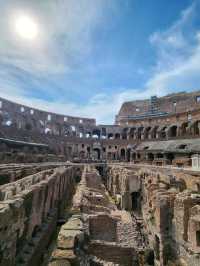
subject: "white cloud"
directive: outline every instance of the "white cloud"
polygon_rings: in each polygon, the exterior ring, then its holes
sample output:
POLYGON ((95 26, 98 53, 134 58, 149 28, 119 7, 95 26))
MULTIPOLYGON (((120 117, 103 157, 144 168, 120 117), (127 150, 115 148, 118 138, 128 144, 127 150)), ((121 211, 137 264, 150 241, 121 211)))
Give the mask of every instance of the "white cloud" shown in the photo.
POLYGON ((112 7, 112 5, 106 5, 106 0, 79 0, 78 2, 73 0, 60 0, 56 1, 52 0, 45 1, 37 0, 33 1, 21 0, 11 1, 13 0, 6 0, 3 4, 1 1, 0 16, 0 34, 1 36, 0 51, 1 62, 15 66, 34 75, 45 75, 63 73, 69 71, 78 59, 79 60, 88 54, 92 48, 91 33, 102 21, 102 19, 106 19, 106 7, 112 7), (22 39, 16 35, 15 28, 15 24, 16 18, 24 14, 30 16, 34 19, 38 26, 39 30, 39 35, 36 40, 29 42, 22 39))
MULTIPOLYGON (((200 30, 193 28, 192 22, 200 10, 196 0, 190 7, 182 12, 180 18, 168 29, 162 32, 156 32, 151 35, 150 42, 157 50, 156 64, 152 72, 152 76, 146 83, 142 90, 135 89, 117 88, 117 92, 101 93, 91 96, 85 104, 79 104, 59 99, 53 101, 41 100, 33 98, 29 98, 25 88, 19 86, 12 73, 4 69, 0 68, 0 78, 3 82, 0 87, 0 96, 37 108, 68 115, 79 116, 92 117, 97 119, 97 123, 112 123, 121 106, 124 101, 130 101, 134 99, 148 98, 153 95, 162 95, 177 90, 200 89, 196 87, 200 82, 200 30)), ((84 57, 91 51, 92 47, 91 33, 98 24, 104 22, 105 3, 109 3, 105 0, 79 0, 80 5, 76 5, 74 0, 62 1, 39 1, 34 1, 35 5, 29 5, 26 0, 23 3, 33 16, 37 16, 39 23, 41 23, 41 30, 44 34, 38 44, 38 48, 34 50, 34 47, 24 47, 23 44, 10 41, 14 38, 4 29, 7 27, 1 27, 0 32, 2 39, 0 45, 0 61, 2 64, 15 66, 18 70, 27 72, 35 78, 39 78, 42 76, 51 76, 70 72, 72 68, 76 67, 77 61, 82 60, 84 63, 84 57), (49 32, 46 36, 44 32, 49 32)), ((0 11, 0 23, 4 26, 6 22, 2 13, 12 6, 11 1, 7 0, 5 6, 0 11)), ((138 73, 143 75, 143 68, 139 68, 138 73)), ((54 94, 54 87, 52 91, 48 91, 48 94, 54 94)))
POLYGON ((184 90, 200 89, 200 86, 197 87, 200 81, 200 75, 199 77, 200 67, 200 43, 199 39, 200 29, 196 29, 193 25, 192 21, 193 22, 198 14, 200 10, 199 5, 199 1, 194 1, 192 5, 181 13, 180 19, 173 24, 170 28, 163 32, 155 32, 150 38, 150 42, 154 45, 157 50, 157 63, 155 68, 153 74, 152 78, 146 84, 148 88, 159 88, 160 94, 164 94, 170 92, 184 90))

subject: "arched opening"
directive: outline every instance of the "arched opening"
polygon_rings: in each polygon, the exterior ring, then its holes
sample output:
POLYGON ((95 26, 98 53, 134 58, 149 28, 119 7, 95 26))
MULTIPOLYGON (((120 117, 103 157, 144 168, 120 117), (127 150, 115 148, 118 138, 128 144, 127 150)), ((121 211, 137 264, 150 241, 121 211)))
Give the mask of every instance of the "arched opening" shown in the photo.
POLYGON ((156 126, 152 128, 151 131, 151 137, 152 139, 156 139, 157 137, 157 132, 159 127, 157 126, 156 126))
POLYGON ((134 153, 136 152, 132 153, 132 160, 134 161, 136 158, 136 153, 134 153))
POLYGON ((113 139, 114 137, 113 138, 113 133, 109 133, 108 135, 108 139, 113 139))
POLYGON ((134 139, 135 138, 136 128, 135 127, 130 129, 129 137, 130 139, 134 139))
POLYGON ((28 131, 32 130, 32 125, 30 123, 26 123, 25 126, 25 130, 29 130, 28 131))
POLYGON ((158 153, 157 156, 158 159, 162 159, 164 157, 162 153, 158 153))
POLYGON ((142 125, 140 128, 139 126, 137 133, 137 137, 138 139, 142 139, 142 133, 144 129, 144 128, 142 125))
POLYGON ((132 211, 139 212, 140 212, 140 206, 141 208, 140 201, 141 203, 140 198, 140 192, 139 191, 135 192, 132 192, 131 195, 132 211))
POLYGON ((200 125, 200 121, 195 121, 195 123, 193 125, 193 131, 195 136, 198 136, 200 133, 200 128, 199 130, 200 125))
POLYGON ((148 153, 147 155, 147 159, 151 161, 155 160, 154 159, 154 154, 152 153, 148 153))
POLYGON ((181 178, 178 183, 178 185, 180 192, 182 192, 187 189, 187 186, 185 180, 181 178))
POLYGON ((102 128, 101 131, 101 137, 105 139, 107 135, 106 130, 106 128, 102 128))
POLYGON ((128 128, 124 128, 122 131, 122 139, 127 139, 128 128))
POLYGON ((149 133, 151 129, 151 127, 147 127, 146 129, 145 127, 144 133, 144 137, 145 139, 149 139, 149 133))
POLYGON ((172 162, 174 159, 175 158, 173 153, 169 153, 165 155, 167 156, 166 157, 170 164, 172 164, 172 162))
POLYGON ((115 135, 115 139, 120 139, 120 133, 116 133, 115 135))
POLYGON ((160 137, 161 139, 165 139, 166 137, 166 132, 167 126, 165 126, 161 129, 160 133, 160 137))
POLYGON ((167 136, 172 137, 177 137, 177 127, 178 126, 174 125, 170 127, 169 131, 169 135, 167 136))
POLYGON ((181 136, 185 136, 187 133, 188 128, 189 124, 189 122, 185 122, 181 125, 180 132, 181 136))
POLYGON ((99 148, 95 148, 93 149, 94 159, 100 160, 101 156, 101 152, 99 148))
POLYGON ((130 162, 131 160, 131 149, 129 147, 127 150, 127 161, 130 162))
POLYGON ((92 132, 92 137, 94 138, 98 138, 99 139, 101 135, 101 131, 98 129, 94 129, 92 132))
POLYGON ((126 158, 126 152, 124 148, 122 148, 120 152, 120 158, 121 160, 125 160, 126 158))

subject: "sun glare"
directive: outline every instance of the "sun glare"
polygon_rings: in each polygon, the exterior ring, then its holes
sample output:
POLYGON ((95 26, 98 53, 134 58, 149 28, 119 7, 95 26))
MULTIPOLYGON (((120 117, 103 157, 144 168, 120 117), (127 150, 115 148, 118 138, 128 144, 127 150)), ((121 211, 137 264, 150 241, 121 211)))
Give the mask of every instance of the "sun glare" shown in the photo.
POLYGON ((21 37, 28 40, 32 40, 36 39, 36 38, 38 34, 38 26, 36 22, 31 17, 23 15, 16 18, 15 25, 15 29, 17 34, 21 37))

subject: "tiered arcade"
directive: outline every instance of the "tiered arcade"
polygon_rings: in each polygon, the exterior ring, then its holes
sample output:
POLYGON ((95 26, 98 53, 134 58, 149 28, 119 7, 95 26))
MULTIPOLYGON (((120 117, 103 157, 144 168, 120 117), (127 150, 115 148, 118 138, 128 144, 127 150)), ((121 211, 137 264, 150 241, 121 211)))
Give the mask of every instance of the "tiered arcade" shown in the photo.
POLYGON ((151 164, 173 164, 177 166, 186 166, 191 165, 193 155, 198 154, 199 149, 198 144, 198 139, 200 136, 200 92, 194 92, 192 93, 182 93, 174 94, 159 98, 155 96, 148 100, 128 102, 123 104, 117 116, 115 125, 96 125, 95 119, 68 116, 43 111, 22 105, 0 98, 0 144, 2 153, 0 155, 2 161, 7 162, 15 161, 20 162, 26 161, 30 162, 57 160, 59 155, 59 160, 98 160, 121 161, 147 162, 151 164), (34 152, 35 156, 31 156, 34 152))

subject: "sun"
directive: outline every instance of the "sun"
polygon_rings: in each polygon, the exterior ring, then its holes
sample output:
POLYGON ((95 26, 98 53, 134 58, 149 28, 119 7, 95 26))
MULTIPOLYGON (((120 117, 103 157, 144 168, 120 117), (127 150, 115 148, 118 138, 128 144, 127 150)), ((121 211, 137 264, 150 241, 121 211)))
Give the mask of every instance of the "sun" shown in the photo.
POLYGON ((20 15, 22 16, 17 17, 15 21, 15 30, 18 35, 23 38, 29 40, 33 40, 37 38, 38 34, 38 26, 34 19, 30 17, 25 15, 20 15))

